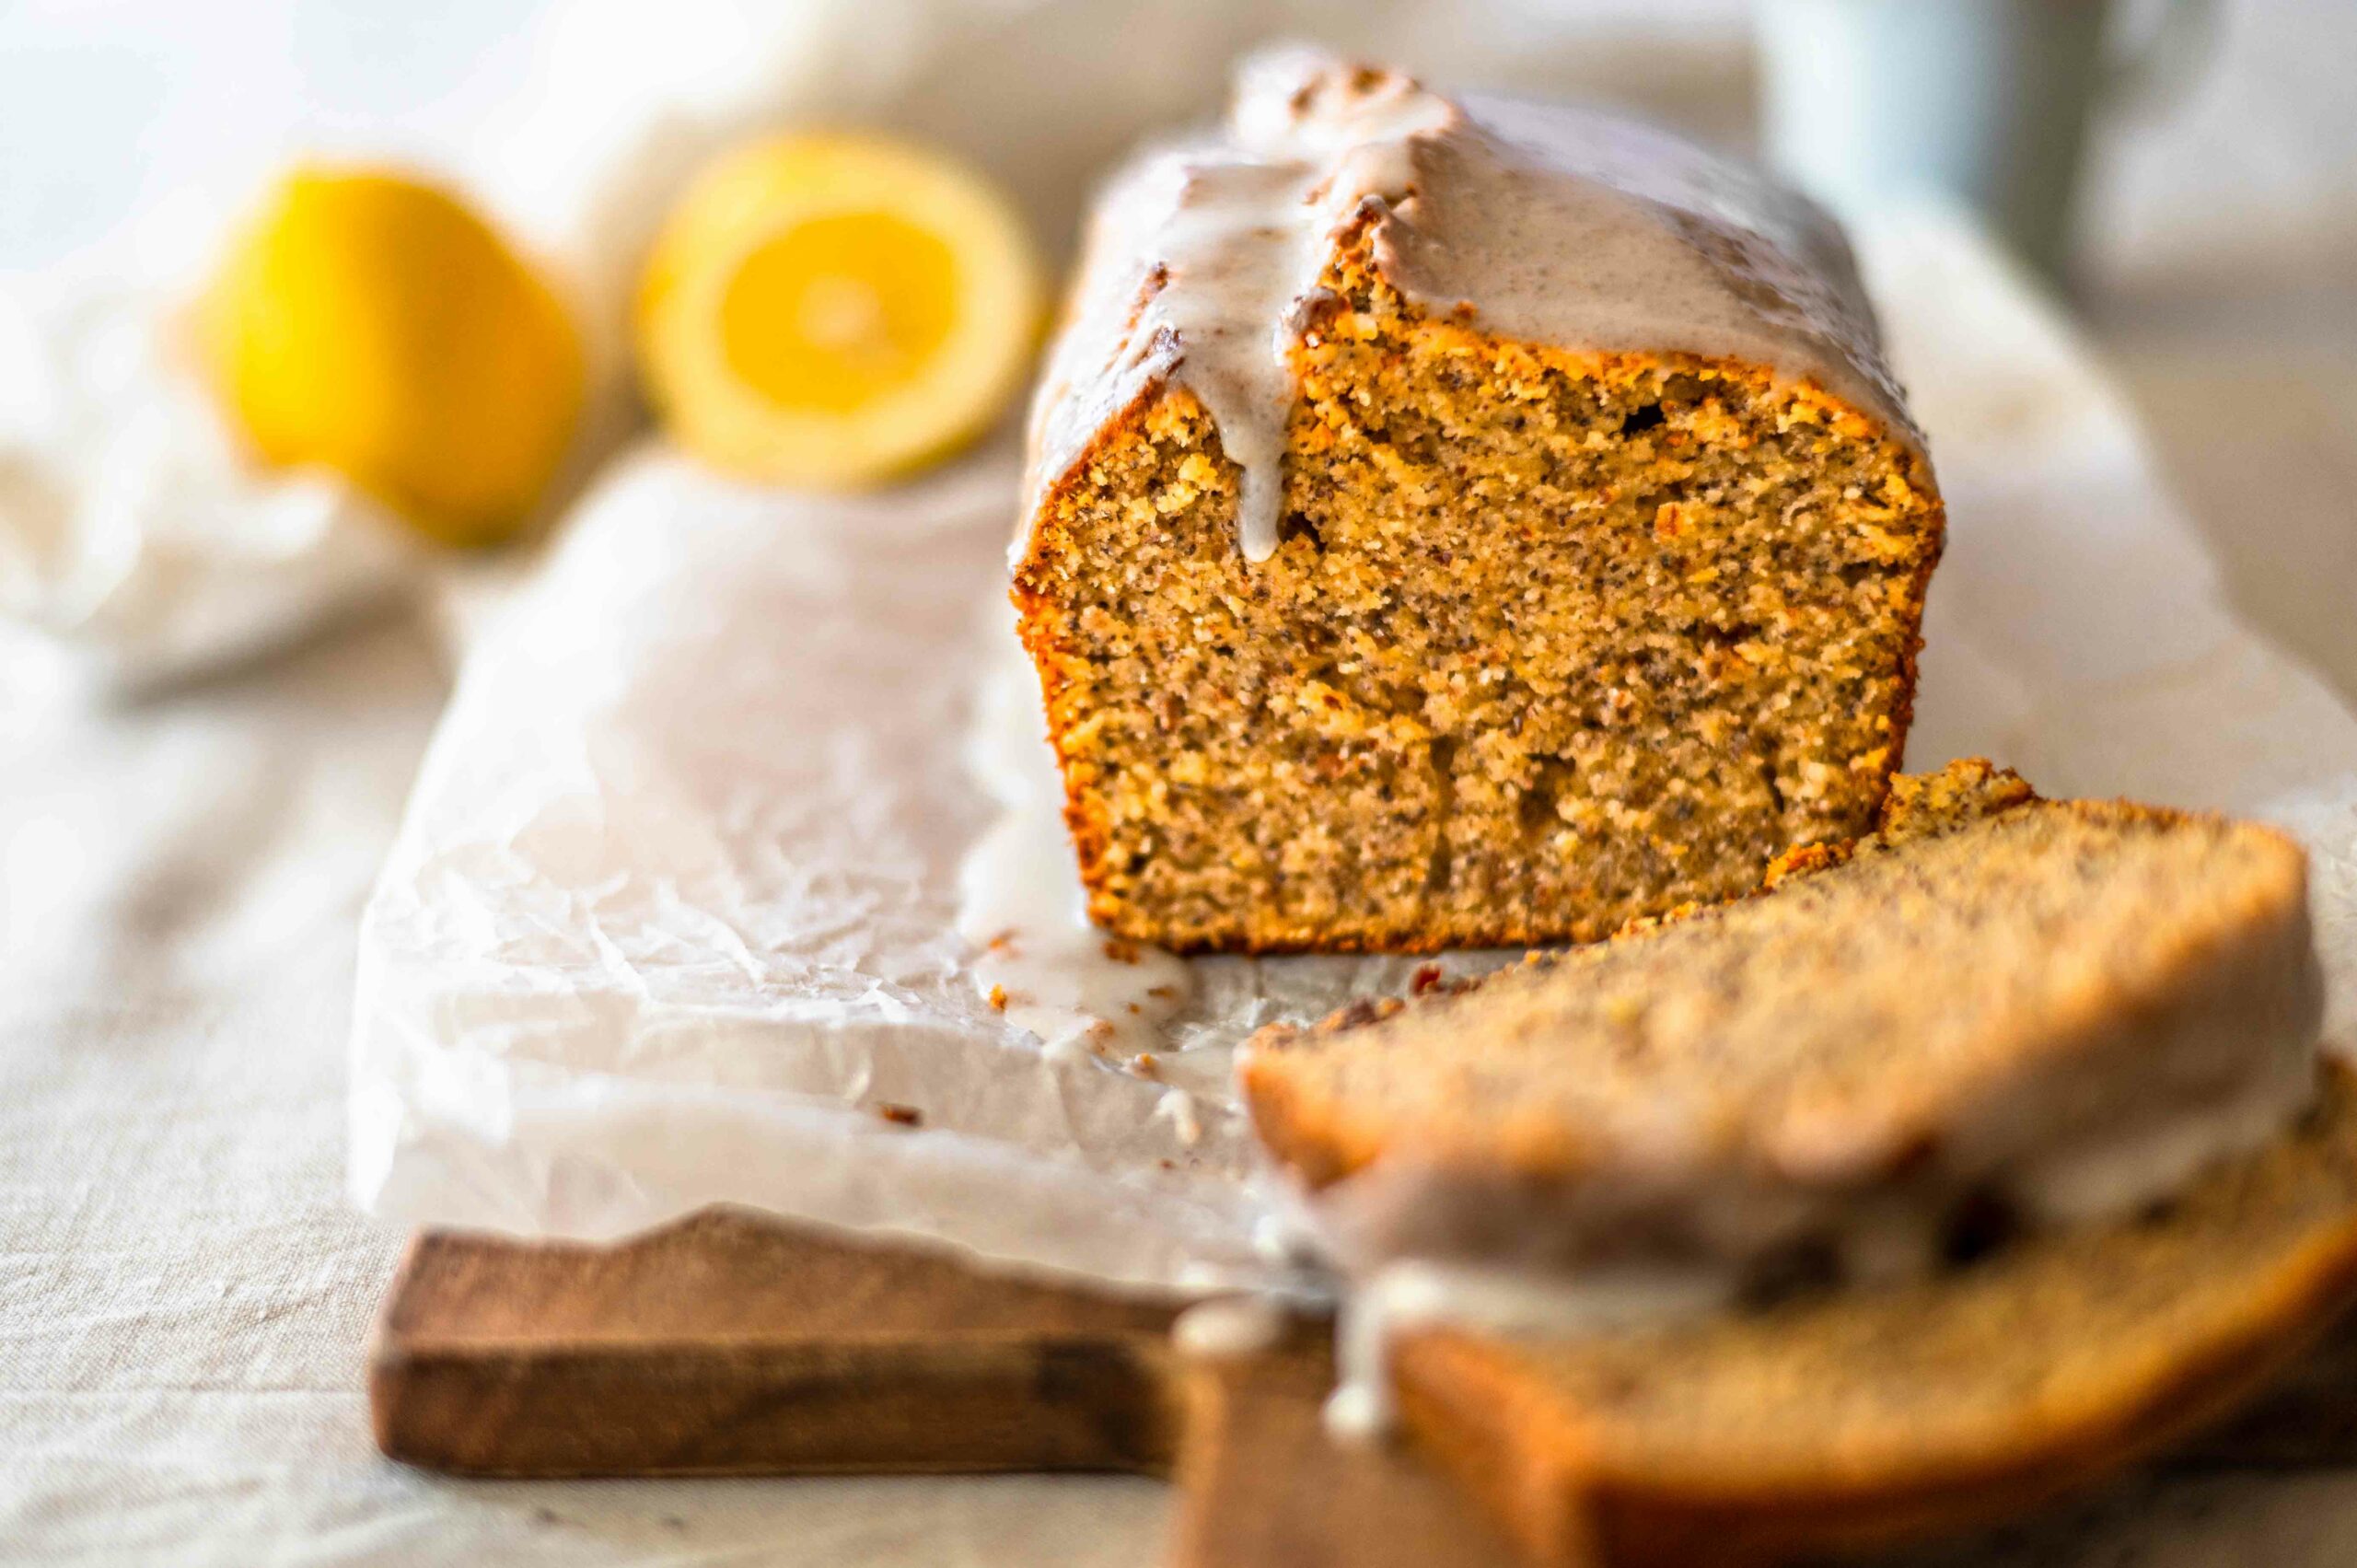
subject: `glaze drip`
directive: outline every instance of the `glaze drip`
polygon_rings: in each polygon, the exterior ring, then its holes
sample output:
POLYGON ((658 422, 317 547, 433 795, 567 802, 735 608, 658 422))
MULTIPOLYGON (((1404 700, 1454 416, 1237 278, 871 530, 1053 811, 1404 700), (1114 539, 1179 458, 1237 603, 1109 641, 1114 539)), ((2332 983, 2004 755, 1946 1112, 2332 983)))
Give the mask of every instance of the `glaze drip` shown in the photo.
POLYGON ((1218 139, 1173 146, 1148 157, 1109 201, 1099 226, 1111 234, 1142 230, 1153 236, 1149 268, 1135 290, 1136 314, 1109 373, 1121 384, 1169 381, 1192 391, 1216 424, 1226 456, 1241 470, 1237 534, 1246 558, 1258 563, 1274 553, 1282 524, 1283 436, 1295 389, 1290 360, 1304 301, 1315 294, 1329 237, 1369 203, 1387 203, 1404 197, 1411 177, 1406 141, 1444 122, 1453 110, 1401 76, 1370 73, 1340 80, 1316 56, 1290 52, 1259 56, 1245 66, 1228 134, 1218 139))
POLYGON ((1803 198, 1662 132, 1587 111, 1485 97, 1442 98, 1404 76, 1291 48, 1247 61, 1225 127, 1213 135, 1147 151, 1114 180, 1096 208, 1070 323, 1053 352, 1034 408, 1028 517, 1084 462, 1099 431, 1163 386, 1184 387, 1204 406, 1238 475, 1237 545, 1255 563, 1273 554, 1283 531, 1284 435, 1296 388, 1291 364, 1337 234, 1364 225, 1377 269, 1411 301, 1508 336, 1574 351, 1678 353, 1762 366, 1791 380, 1812 382, 1917 447, 1846 247, 1827 215, 1803 198))

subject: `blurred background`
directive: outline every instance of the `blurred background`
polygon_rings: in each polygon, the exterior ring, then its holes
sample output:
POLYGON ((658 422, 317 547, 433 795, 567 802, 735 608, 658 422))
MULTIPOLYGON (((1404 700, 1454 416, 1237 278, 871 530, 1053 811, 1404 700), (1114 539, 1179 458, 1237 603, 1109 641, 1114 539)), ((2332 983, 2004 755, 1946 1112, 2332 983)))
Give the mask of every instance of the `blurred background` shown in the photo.
MULTIPOLYGON (((974 170, 1009 203, 1055 285, 1093 180, 1142 134, 1216 113, 1233 57, 1269 38, 1306 38, 1406 66, 1434 82, 1620 102, 1726 149, 1771 159, 1836 206, 1870 211, 1933 202, 1970 213, 2117 380, 2246 617, 2357 697, 2357 3, 2334 0, 1244 0, 1129 6, 1067 0, 0 0, 0 1556, 185 1562, 361 1562, 584 1561, 758 1555, 789 1534, 809 1561, 943 1561, 941 1542, 993 1541, 988 1562, 1133 1562, 1159 1522, 1159 1490, 1140 1481, 830 1482, 805 1489, 435 1486, 377 1463, 367 1442, 360 1348, 401 1238, 345 1205, 341 1100, 356 917, 450 687, 455 627, 528 567, 529 549, 472 554, 395 518, 334 475, 257 466, 166 350, 238 233, 290 167, 321 160, 405 167, 464 199, 575 311, 579 349, 543 346, 587 412, 558 477, 493 529, 530 540, 644 419, 627 341, 641 268, 696 169, 758 134, 829 125, 888 130, 974 170)), ((2283 1563, 2342 1562, 2357 1494, 2291 1482, 2245 1504, 2287 1521, 2283 1563)), ((2218 1512, 2197 1485, 2119 1526, 2196 1540, 2218 1512)), ((463 224, 444 236, 493 297, 537 298, 463 224)), ((449 268, 407 251, 428 306, 449 268)))

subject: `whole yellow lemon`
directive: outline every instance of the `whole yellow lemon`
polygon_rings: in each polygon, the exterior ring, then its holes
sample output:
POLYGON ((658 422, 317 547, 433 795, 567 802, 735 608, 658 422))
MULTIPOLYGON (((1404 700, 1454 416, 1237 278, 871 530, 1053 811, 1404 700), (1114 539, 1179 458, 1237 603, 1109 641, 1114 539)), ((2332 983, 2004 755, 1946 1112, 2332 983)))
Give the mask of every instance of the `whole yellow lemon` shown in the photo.
POLYGON ((345 475, 434 538, 451 544, 489 544, 510 537, 528 517, 569 446, 582 410, 586 370, 577 327, 548 284, 456 195, 424 181, 389 170, 303 168, 284 177, 230 250, 196 308, 199 351, 227 414, 264 459, 280 464, 319 464, 345 475))
POLYGON ((651 403, 679 444, 718 467, 756 479, 845 489, 889 479, 967 442, 991 424, 1019 389, 1037 343, 1045 303, 1042 274, 1024 221, 1002 193, 981 176, 926 148, 870 134, 792 134, 742 147, 702 171, 672 211, 641 277, 634 330, 639 366, 651 403))

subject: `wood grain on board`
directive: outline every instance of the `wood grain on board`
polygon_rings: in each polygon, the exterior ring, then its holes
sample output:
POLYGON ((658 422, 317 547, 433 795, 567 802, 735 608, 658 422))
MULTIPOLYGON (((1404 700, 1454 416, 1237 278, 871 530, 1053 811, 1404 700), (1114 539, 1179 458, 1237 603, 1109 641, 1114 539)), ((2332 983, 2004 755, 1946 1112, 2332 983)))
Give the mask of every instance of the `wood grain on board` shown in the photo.
POLYGON ((1296 1329, 1286 1341, 1260 1353, 1184 1364, 1180 1384, 1183 1435, 1174 1478, 1178 1494, 1170 1564, 1178 1568, 1511 1568, 1515 1559, 1468 1497, 1404 1447, 1335 1443, 1325 1429, 1320 1411, 1332 1381, 1330 1341, 1323 1330, 1296 1329))
POLYGON ((981 1273, 937 1251, 865 1247, 718 1209, 610 1249, 430 1233, 416 1239, 389 1292, 370 1364, 371 1399, 378 1446, 393 1458, 457 1473, 530 1477, 1100 1469, 1162 1471, 1176 1436, 1164 1363, 1170 1308, 981 1273))
POLYGON ((943 1252, 867 1246, 717 1210, 610 1249, 430 1233, 415 1240, 388 1295, 370 1364, 371 1399, 378 1446, 392 1458, 452 1473, 517 1477, 1097 1469, 1174 1475, 1182 1494, 1170 1561, 1175 1568, 1415 1568, 1434 1562, 1505 1568, 1504 1550, 1453 1491, 1404 1452, 1332 1443, 1318 1421, 1332 1359, 1323 1326, 1296 1324, 1271 1347, 1219 1360, 1180 1358, 1170 1347, 1171 1307, 978 1272, 943 1252))
MULTIPOLYGON (((1331 1371, 1324 1327, 1299 1323, 1270 1349, 1226 1359, 1181 1358, 1170 1347, 1170 1307, 975 1271, 946 1252, 861 1244, 718 1209, 617 1248, 539 1244, 437 1233, 417 1238, 389 1290, 370 1359, 370 1393, 378 1446, 390 1458, 453 1474, 542 1477, 1097 1469, 1172 1476, 1180 1491, 1171 1561, 1180 1568, 1380 1568, 1434 1562, 1501 1568, 1510 1560, 1487 1524, 1411 1452, 1333 1444, 1318 1419, 1331 1371)), ((2347 1326, 2279 1392, 2172 1462, 2195 1466, 2350 1463, 2357 1449, 2357 1330, 2347 1326)))

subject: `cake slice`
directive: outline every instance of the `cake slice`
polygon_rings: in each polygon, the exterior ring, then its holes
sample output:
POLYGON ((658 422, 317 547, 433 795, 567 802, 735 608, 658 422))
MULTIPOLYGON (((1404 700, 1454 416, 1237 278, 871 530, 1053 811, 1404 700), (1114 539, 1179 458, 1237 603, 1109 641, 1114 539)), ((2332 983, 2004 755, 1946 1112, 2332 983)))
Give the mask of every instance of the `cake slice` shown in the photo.
POLYGON ((1358 1008, 1309 1029, 1271 1028, 1253 1040, 1241 1074, 1253 1121, 1267 1148, 1315 1190, 1348 1261, 1403 1255, 1506 1257, 1589 1271, 1618 1265, 1709 1273, 1737 1293, 1798 1263, 1853 1274, 1917 1273, 1999 1227, 2107 1216, 2171 1191, 2204 1165, 2271 1138, 2312 1094, 2322 999, 2298 847, 2264 827, 2122 803, 2038 801, 2012 776, 1970 763, 1903 787, 1882 830, 1849 849, 1798 856, 1763 894, 1643 926, 1605 944, 1538 958, 1462 989, 1358 1008))
POLYGON ((2013 774, 1971 762, 1896 784, 1875 833, 1786 857, 1757 896, 1640 923, 1611 941, 1254 1040, 1242 1074, 1263 1142, 1304 1180, 1358 1288, 1359 1376, 1386 1376, 1410 1434, 1487 1506, 1534 1563, 1745 1566, 1891 1543, 2010 1516, 2149 1454, 2235 1405, 2314 1338, 2357 1292, 2357 1083, 2316 1057, 2320 999, 2298 849, 2266 828, 2122 803, 2039 801, 2013 774))
POLYGON ((1787 850, 1854 837, 1871 825, 1908 730, 1922 606, 1944 518, 1923 446, 1888 375, 1849 252, 1826 216, 1802 198, 1655 130, 1571 109, 1430 92, 1400 75, 1290 52, 1248 64, 1224 130, 1148 154, 1115 178, 1094 217, 1072 311, 1041 384, 1012 591, 1039 677, 1092 918, 1119 935, 1187 950, 1407 950, 1599 938, 1632 918, 1742 892, 1787 850))
POLYGON ((2171 1204, 2142 1214, 2021 1240, 1969 1266, 1905 1286, 1819 1294, 1752 1313, 1643 1329, 1524 1337, 1454 1330, 1406 1330, 1393 1341, 1390 1364, 1405 1421, 1420 1446, 1487 1505, 1531 1562, 1557 1568, 1744 1568, 1903 1541, 2012 1516, 2159 1451, 2233 1409, 2310 1345, 2357 1290, 2357 1087, 2334 1065, 2315 1109, 2290 1136, 2213 1167, 2171 1204))

